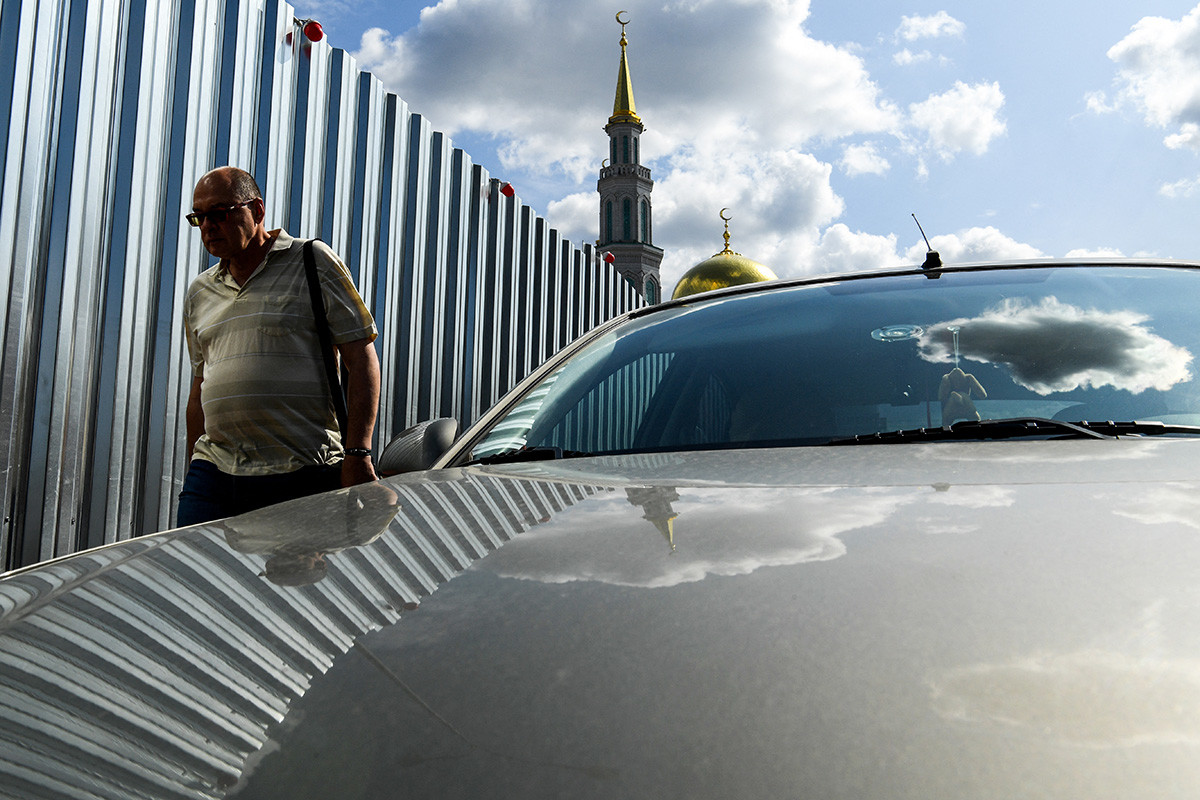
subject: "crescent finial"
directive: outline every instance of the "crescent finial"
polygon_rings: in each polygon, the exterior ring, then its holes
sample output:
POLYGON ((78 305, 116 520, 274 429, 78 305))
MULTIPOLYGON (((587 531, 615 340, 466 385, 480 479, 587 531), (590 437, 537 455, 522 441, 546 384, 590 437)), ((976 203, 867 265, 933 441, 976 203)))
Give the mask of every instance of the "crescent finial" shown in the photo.
POLYGON ((719 215, 723 220, 727 222, 731 220, 731 217, 726 216, 726 212, 729 211, 727 207, 720 210, 719 215))
POLYGON ((628 15, 628 11, 622 10, 618 11, 615 17, 617 22, 624 28, 625 25, 629 24, 629 20, 627 19, 622 20, 621 15, 628 15))

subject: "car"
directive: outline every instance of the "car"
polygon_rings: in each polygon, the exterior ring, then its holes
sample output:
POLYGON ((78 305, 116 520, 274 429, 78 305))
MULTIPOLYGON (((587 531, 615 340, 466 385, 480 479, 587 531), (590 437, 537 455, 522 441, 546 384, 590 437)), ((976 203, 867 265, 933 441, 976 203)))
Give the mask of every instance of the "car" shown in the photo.
POLYGON ((140 537, 0 577, 0 795, 15 797, 457 798, 462 797, 1189 798, 1200 783, 1200 494, 1199 263, 1128 261, 933 265, 777 281, 725 289, 633 311, 601 325, 548 361, 461 436, 452 420, 429 420, 404 433, 380 455, 392 477, 212 523, 140 537))

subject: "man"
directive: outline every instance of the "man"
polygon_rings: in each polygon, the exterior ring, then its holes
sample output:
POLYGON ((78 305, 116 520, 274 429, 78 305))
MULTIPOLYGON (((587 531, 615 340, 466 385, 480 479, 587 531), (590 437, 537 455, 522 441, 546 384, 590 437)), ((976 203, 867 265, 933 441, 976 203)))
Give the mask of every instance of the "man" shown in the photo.
POLYGON ((314 254, 332 339, 348 370, 347 430, 339 431, 307 286, 304 264, 304 241, 265 227, 265 206, 258 186, 249 172, 224 166, 205 174, 195 186, 190 224, 199 228, 204 247, 220 262, 193 280, 184 302, 184 324, 194 377, 187 406, 188 471, 180 497, 178 524, 182 526, 230 516, 297 497, 377 479, 369 454, 379 399, 379 364, 373 344, 377 330, 344 265, 324 243, 315 243, 314 254))

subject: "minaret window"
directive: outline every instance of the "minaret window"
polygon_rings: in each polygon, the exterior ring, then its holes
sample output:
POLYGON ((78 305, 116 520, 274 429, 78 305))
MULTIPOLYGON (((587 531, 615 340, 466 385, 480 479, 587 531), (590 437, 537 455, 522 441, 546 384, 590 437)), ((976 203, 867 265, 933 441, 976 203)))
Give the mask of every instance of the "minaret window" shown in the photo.
POLYGON ((610 163, 615 165, 617 157, 617 145, 615 137, 610 140, 610 163))
POLYGON ((658 303, 658 287, 656 282, 651 278, 646 279, 644 296, 647 303, 652 305, 658 303))
POLYGON ((606 229, 605 242, 613 242, 613 203, 609 201, 605 205, 606 215, 605 227, 606 229))
POLYGON ((623 163, 630 163, 630 147, 629 136, 622 136, 623 154, 623 163))
POLYGON ((628 198, 623 199, 623 241, 631 241, 633 237, 632 222, 632 201, 628 198))
POLYGON ((649 221, 649 204, 644 198, 640 203, 640 241, 645 242, 650 242, 649 221))
POLYGON ((635 136, 633 139, 633 158, 632 163, 639 164, 638 145, 639 139, 635 136))

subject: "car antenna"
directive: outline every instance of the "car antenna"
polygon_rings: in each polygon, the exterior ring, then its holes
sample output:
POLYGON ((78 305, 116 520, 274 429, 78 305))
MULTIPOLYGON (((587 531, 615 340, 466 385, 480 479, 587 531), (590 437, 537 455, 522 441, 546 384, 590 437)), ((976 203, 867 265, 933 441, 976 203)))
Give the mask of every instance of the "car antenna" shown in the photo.
MULTIPOLYGON (((943 265, 939 253, 933 249, 918 219, 916 217, 914 212, 912 216, 927 246, 927 252, 925 260, 922 265, 922 269, 926 271, 940 270, 943 265)), ((936 273, 929 277, 938 277, 936 273)))

